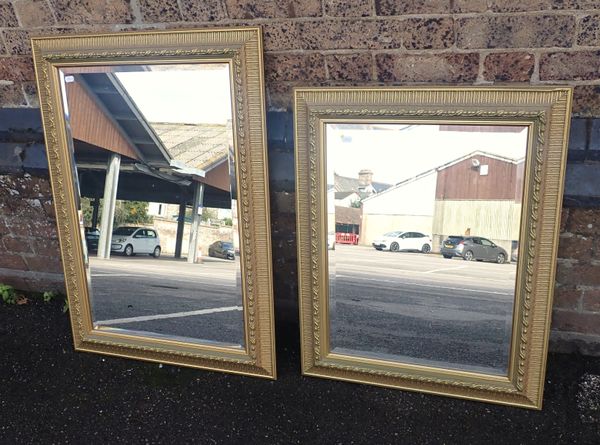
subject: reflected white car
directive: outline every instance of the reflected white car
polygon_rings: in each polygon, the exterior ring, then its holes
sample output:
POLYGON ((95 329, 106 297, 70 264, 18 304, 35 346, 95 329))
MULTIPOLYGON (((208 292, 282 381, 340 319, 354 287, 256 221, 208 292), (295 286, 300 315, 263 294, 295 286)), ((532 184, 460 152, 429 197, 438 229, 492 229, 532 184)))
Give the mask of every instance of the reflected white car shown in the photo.
POLYGON ((151 228, 137 227, 120 227, 113 231, 111 242, 111 252, 124 254, 126 256, 131 256, 137 254, 149 254, 157 258, 161 253, 160 239, 157 231, 151 228))
POLYGON ((402 250, 419 251, 423 253, 430 253, 432 246, 432 242, 431 237, 420 232, 395 231, 386 233, 381 237, 373 241, 372 246, 378 250, 400 251, 402 250))

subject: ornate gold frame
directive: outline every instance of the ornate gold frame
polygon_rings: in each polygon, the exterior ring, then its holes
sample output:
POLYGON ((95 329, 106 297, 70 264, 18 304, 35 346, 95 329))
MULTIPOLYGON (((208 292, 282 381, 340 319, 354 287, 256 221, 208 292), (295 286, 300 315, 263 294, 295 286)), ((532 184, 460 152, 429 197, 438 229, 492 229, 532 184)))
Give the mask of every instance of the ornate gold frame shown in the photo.
POLYGON ((270 378, 276 378, 268 178, 266 152, 265 109, 261 30, 257 27, 244 28, 147 32, 37 38, 32 39, 33 52, 60 243, 68 297, 75 349, 84 351, 270 378), (75 185, 71 174, 72 166, 67 143, 67 135, 59 82, 59 69, 65 67, 101 65, 167 63, 198 63, 217 61, 231 64, 234 110, 234 131, 238 188, 241 192, 239 203, 243 300, 246 346, 238 349, 118 333, 93 328, 77 210, 74 197, 75 185))
POLYGON ((457 87, 424 87, 420 88, 374 88, 370 89, 326 88, 300 88, 295 90, 295 122, 297 201, 297 228, 299 271, 299 291, 303 374, 308 375, 451 396, 523 407, 541 409, 551 315, 560 219, 572 92, 568 87, 507 88, 457 87), (326 209, 326 184, 324 124, 331 121, 340 122, 464 123, 476 124, 495 123, 526 125, 530 128, 526 167, 520 242, 521 252, 517 266, 517 279, 508 377, 438 368, 331 353, 329 346, 326 209))

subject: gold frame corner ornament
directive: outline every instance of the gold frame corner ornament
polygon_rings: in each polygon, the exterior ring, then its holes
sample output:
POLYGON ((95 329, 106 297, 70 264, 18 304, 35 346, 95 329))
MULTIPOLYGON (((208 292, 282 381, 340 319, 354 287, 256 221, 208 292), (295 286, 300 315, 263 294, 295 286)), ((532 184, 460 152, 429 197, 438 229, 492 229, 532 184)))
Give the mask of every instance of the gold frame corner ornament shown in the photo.
POLYGON ((33 56, 44 129, 54 203, 75 349, 103 354, 274 379, 276 375, 269 197, 268 183, 262 36, 260 26, 219 29, 150 31, 121 33, 59 36, 32 38, 33 56), (79 222, 75 200, 75 181, 70 173, 73 168, 60 89, 59 68, 128 64, 147 64, 204 63, 212 60, 229 63, 232 68, 232 96, 238 188, 244 196, 239 200, 242 273, 242 293, 244 316, 245 345, 241 348, 220 347, 212 344, 142 336, 93 328, 79 222))
POLYGON ((568 87, 440 87, 375 88, 296 88, 294 92, 297 198, 296 196, 302 372, 308 375, 536 409, 541 409, 551 318, 552 303, 572 97, 572 88, 568 87), (328 290, 327 268, 326 193, 324 125, 328 120, 349 122, 381 122, 390 121, 434 123, 503 123, 529 126, 529 133, 519 245, 524 247, 518 259, 508 376, 502 376, 375 359, 363 356, 332 353, 329 349, 328 290))

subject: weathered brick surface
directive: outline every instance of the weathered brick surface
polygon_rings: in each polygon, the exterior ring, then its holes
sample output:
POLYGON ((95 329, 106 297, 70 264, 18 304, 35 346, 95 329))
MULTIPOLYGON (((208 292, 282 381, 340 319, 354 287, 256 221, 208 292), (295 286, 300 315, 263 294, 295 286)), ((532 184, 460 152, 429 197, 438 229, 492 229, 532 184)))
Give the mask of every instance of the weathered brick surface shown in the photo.
POLYGON ((578 310, 581 303, 582 295, 582 291, 574 287, 567 286, 565 287, 556 287, 554 294, 554 307, 565 309, 574 310, 578 310))
POLYGON ((14 3, 15 10, 22 27, 46 27, 55 23, 55 19, 47 1, 45 0, 20 0, 14 3))
POLYGON ((337 49, 373 49, 380 48, 385 49, 400 48, 402 44, 402 38, 405 32, 405 22, 398 20, 369 20, 349 19, 347 20, 330 20, 314 21, 298 23, 297 28, 297 34, 300 40, 300 46, 304 49, 318 50, 337 49))
POLYGON ((470 49, 499 48, 533 48, 556 47, 571 47, 575 39, 575 16, 563 15, 546 15, 506 16, 490 16, 458 19, 456 27, 457 39, 457 47, 470 49))
POLYGON ((544 55, 540 61, 540 80, 591 80, 599 78, 600 62, 600 51, 583 51, 579 52, 555 52, 544 55))
POLYGON ((373 12, 373 8, 371 2, 360 0, 324 0, 324 5, 325 15, 329 16, 348 17, 353 17, 370 16, 373 12))
POLYGON ((393 15, 416 14, 425 14, 448 13, 450 12, 450 1, 446 0, 375 0, 376 13, 379 15, 393 15))
POLYGON ((200 2, 193 0, 181 0, 181 13, 183 20, 197 22, 204 22, 219 21, 225 19, 227 16, 224 6, 221 0, 208 0, 200 2))
POLYGON ((600 314, 594 313, 578 313, 571 311, 556 310, 553 314, 552 325, 554 330, 582 333, 596 335, 600 335, 600 314))
POLYGON ((583 291, 582 301, 583 299, 583 310, 591 312, 600 312, 600 289, 591 289, 583 291))
POLYGON ((565 230, 570 233, 593 237, 600 237, 600 211, 596 209, 573 208, 569 210, 569 214, 566 225, 565 230))
POLYGON ((495 53, 487 55, 484 62, 484 71, 483 75, 486 81, 507 81, 524 82, 529 81, 534 71, 535 65, 535 58, 533 54, 525 52, 512 52, 508 53, 495 53))
POLYGON ((0 1, 0 27, 17 27, 19 24, 13 7, 11 3, 6 1, 0 1))
POLYGON ((479 55, 475 53, 469 54, 414 55, 398 54, 381 54, 376 56, 377 72, 377 77, 379 81, 406 82, 473 82, 477 79, 479 55))
POLYGON ((326 80, 325 62, 322 54, 287 54, 285 55, 265 55, 265 68, 268 81, 291 81, 308 79, 321 80, 326 80))
POLYGON ((137 0, 139 1, 141 13, 144 21, 149 23, 172 22, 177 22, 182 20, 181 12, 180 11, 177 0, 137 0))
POLYGON ((24 96, 22 87, 21 83, 12 83, 8 84, 0 84, 0 107, 19 107, 26 106, 27 102, 24 96))
POLYGON ((225 0, 226 7, 230 18, 239 19, 268 18, 316 17, 322 15, 322 5, 320 0, 285 0, 281 1, 271 0, 265 0, 260 2, 247 0, 225 0))
POLYGON ((329 78, 333 80, 343 80, 368 81, 372 79, 373 65, 373 59, 370 53, 362 53, 360 54, 342 54, 328 55, 326 58, 326 64, 329 78))
POLYGON ((425 19, 410 19, 401 24, 403 35, 403 46, 408 49, 417 49, 421 50, 428 49, 443 49, 451 47, 454 43, 454 21, 450 18, 429 18, 425 19))
POLYGON ((577 44, 584 46, 600 46, 600 14, 592 14, 584 17, 580 20, 579 24, 580 30, 577 39, 577 44))
POLYGON ((575 116, 588 117, 600 117, 600 85, 579 85, 574 87, 573 98, 573 113, 575 116))
POLYGON ((48 0, 52 6, 58 22, 62 24, 90 24, 113 23, 131 23, 133 18, 130 6, 128 0, 72 0, 67 2, 59 0, 48 0))
POLYGON ((0 80, 6 80, 16 82, 31 81, 35 80, 35 77, 33 67, 33 60, 29 57, 14 57, 8 58, 0 58, 0 80))

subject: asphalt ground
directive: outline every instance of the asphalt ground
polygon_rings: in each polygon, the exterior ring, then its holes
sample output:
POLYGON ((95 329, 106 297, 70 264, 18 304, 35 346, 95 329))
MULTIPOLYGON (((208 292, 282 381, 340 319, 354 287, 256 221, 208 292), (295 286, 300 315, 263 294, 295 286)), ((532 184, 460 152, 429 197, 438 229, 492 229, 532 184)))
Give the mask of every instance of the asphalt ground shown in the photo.
POLYGON ((510 342, 516 273, 516 264, 501 264, 465 261, 459 258, 446 259, 436 254, 378 251, 372 248, 337 244, 335 251, 330 251, 330 315, 331 349, 336 352, 436 366, 506 375, 510 342))
POLYGON ((189 264, 184 260, 165 257, 155 258, 145 255, 130 257, 113 255, 107 260, 90 257, 91 290, 93 319, 96 324, 117 329, 124 329, 144 334, 193 339, 237 346, 244 345, 243 312, 239 281, 239 260, 225 260, 203 256, 201 263, 189 264))
POLYGON ((276 444, 363 444, 367 445, 408 444, 537 444, 544 445, 599 444, 600 433, 600 359, 572 354, 549 354, 542 412, 373 386, 302 376, 297 325, 279 325, 277 335, 278 381, 158 364, 74 351, 68 314, 62 312, 63 299, 57 299, 47 304, 33 297, 25 305, 0 305, 0 444, 255 444, 261 445, 276 444))

